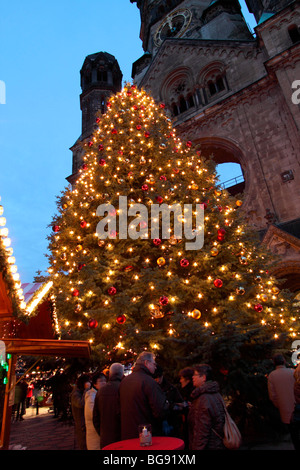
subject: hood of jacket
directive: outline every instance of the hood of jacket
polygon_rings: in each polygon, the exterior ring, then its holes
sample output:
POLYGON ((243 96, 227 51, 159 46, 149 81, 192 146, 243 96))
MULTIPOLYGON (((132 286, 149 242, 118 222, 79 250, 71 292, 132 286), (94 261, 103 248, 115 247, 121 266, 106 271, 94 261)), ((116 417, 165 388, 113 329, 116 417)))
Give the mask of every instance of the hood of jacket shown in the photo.
POLYGON ((195 388, 191 394, 191 399, 193 399, 193 400, 197 398, 201 395, 205 393, 212 394, 219 393, 220 391, 219 385, 217 382, 213 381, 209 381, 207 382, 206 382, 200 387, 195 388))

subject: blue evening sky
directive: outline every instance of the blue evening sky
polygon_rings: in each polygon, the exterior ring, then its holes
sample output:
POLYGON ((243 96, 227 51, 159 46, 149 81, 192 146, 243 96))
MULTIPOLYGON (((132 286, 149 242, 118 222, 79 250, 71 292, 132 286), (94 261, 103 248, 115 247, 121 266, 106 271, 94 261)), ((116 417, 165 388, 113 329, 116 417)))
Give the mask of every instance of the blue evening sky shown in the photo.
MULTIPOLYGON (((0 196, 4 211, 21 282, 32 282, 38 269, 45 273, 49 263, 44 255, 47 251, 49 227, 53 216, 56 212, 56 197, 67 185, 66 177, 72 173, 72 154, 69 149, 81 134, 81 114, 79 102, 80 88, 80 70, 87 55, 101 51, 109 52, 115 56, 123 73, 123 83, 131 80, 132 63, 143 54, 142 46, 139 38, 140 18, 138 7, 129 0, 54 0, 48 3, 37 0, 13 0, 9 2, 2 2, 0 22, 0 196), (5 87, 5 104, 3 104, 4 83, 5 87)), ((245 2, 241 2, 246 20, 252 29, 256 24, 253 16, 248 13, 245 2)), ((231 173, 222 175, 223 182, 231 177, 231 173)))

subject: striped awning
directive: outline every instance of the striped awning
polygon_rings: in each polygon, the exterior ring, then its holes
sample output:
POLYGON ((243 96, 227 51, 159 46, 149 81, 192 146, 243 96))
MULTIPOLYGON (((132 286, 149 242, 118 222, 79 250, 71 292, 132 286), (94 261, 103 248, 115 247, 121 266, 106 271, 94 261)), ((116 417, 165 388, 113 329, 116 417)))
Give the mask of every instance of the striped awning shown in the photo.
POLYGON ((21 285, 25 299, 24 300, 27 305, 37 291, 39 289, 40 289, 43 284, 44 283, 25 283, 21 285))

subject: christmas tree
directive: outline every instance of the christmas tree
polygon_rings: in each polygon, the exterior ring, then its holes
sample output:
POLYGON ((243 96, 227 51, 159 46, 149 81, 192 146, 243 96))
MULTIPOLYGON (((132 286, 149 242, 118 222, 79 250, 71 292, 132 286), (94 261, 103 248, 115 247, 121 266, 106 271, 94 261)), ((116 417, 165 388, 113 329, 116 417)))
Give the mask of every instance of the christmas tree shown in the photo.
POLYGON ((293 306, 290 293, 280 290, 278 283, 270 275, 271 255, 265 251, 254 232, 244 222, 241 200, 220 189, 213 160, 190 142, 181 142, 162 103, 158 104, 144 91, 128 83, 120 93, 111 97, 105 114, 97 116, 93 137, 83 145, 83 162, 75 187, 66 189, 58 199, 58 212, 51 224, 53 230, 49 238, 49 268, 56 299, 56 309, 62 337, 90 340, 93 353, 105 364, 115 360, 130 362, 144 349, 152 350, 175 371, 187 365, 206 360, 220 370, 230 370, 243 363, 248 365, 264 358, 269 348, 282 346, 282 337, 290 344, 297 335, 298 312, 293 306))

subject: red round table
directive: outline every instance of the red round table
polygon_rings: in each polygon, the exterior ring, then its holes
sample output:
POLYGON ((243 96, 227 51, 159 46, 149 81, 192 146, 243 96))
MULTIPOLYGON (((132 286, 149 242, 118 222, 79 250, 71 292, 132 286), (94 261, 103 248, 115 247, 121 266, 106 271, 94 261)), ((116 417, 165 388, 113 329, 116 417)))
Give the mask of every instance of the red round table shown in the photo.
POLYGON ((143 446, 145 447, 140 446, 140 442, 139 438, 130 439, 116 442, 106 446, 101 449, 104 450, 144 450, 148 451, 161 450, 184 450, 184 441, 180 439, 171 437, 159 436, 152 436, 152 446, 143 446))

